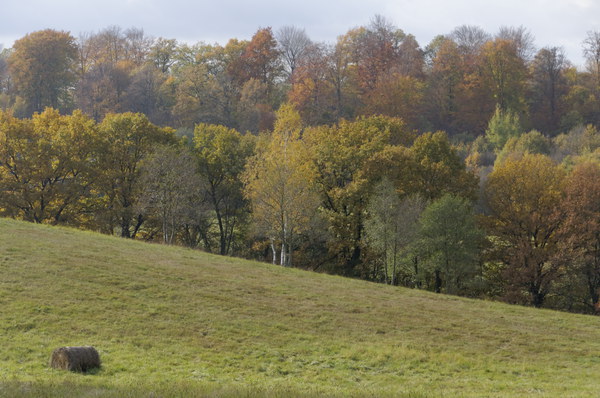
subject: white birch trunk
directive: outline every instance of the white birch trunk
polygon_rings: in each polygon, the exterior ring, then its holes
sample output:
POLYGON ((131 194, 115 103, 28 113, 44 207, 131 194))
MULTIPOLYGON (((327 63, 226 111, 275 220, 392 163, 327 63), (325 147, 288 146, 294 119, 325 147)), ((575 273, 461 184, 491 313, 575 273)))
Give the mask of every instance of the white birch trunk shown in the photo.
POLYGON ((272 264, 275 265, 277 261, 277 252, 274 240, 272 238, 271 240, 272 260, 272 264))

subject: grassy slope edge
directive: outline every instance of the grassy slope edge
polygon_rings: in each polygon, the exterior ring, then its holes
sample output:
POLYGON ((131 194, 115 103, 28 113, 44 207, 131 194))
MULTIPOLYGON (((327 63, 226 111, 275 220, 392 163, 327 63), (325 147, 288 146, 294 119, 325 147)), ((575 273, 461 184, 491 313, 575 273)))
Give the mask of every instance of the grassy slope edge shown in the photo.
POLYGON ((459 298, 335 277, 212 255, 186 249, 148 244, 64 228, 58 228, 0 219, 0 396, 261 396, 493 396, 593 396, 600 389, 600 333, 599 318, 459 298), (103 361, 103 368, 95 374, 82 375, 48 369, 50 352, 61 345, 96 345, 103 361))

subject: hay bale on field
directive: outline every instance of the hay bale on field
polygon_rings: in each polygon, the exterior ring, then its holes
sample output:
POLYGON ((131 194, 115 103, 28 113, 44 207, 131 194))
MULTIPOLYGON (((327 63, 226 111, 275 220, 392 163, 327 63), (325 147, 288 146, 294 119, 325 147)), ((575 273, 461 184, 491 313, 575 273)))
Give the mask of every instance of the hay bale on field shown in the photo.
POLYGON ((91 369, 101 367, 100 357, 96 349, 91 346, 80 346, 78 347, 62 347, 54 350, 51 357, 50 366, 55 369, 62 369, 77 372, 85 372, 91 369))

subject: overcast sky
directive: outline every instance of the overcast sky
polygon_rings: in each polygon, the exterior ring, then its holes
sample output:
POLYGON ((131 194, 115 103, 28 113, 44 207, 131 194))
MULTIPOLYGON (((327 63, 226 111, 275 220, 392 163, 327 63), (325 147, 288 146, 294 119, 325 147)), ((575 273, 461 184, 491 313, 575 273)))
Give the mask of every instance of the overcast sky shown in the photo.
POLYGON ((252 1, 230 0, 196 1, 176 0, 6 0, 0 7, 0 44, 10 48, 14 40, 34 31, 49 28, 68 31, 76 37, 83 32, 94 32, 112 25, 141 28, 150 36, 172 38, 191 43, 199 41, 224 44, 230 38, 249 39, 259 27, 272 27, 274 31, 283 26, 292 25, 306 29, 309 36, 316 41, 334 42, 337 36, 345 33, 351 28, 367 24, 376 13, 384 16, 402 30, 415 36, 423 48, 435 35, 448 33, 459 25, 477 25, 493 35, 500 26, 526 26, 535 37, 537 47, 562 46, 573 64, 583 65, 582 43, 588 31, 600 30, 600 0, 345 0, 305 0, 290 2, 283 0, 256 0, 252 1))

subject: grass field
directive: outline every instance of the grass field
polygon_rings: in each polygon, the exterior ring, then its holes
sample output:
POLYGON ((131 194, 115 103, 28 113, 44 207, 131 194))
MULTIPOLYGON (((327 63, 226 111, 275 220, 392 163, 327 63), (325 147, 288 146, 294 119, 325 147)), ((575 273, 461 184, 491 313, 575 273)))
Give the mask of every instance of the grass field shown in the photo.
POLYGON ((427 293, 213 255, 185 249, 148 244, 90 233, 0 219, 0 396, 57 397, 174 397, 263 397, 361 396, 384 397, 510 397, 598 396, 600 392, 600 318, 548 311, 427 293), (95 345, 104 363, 100 371, 84 375, 49 369, 48 363, 52 349, 67 345, 95 345))

